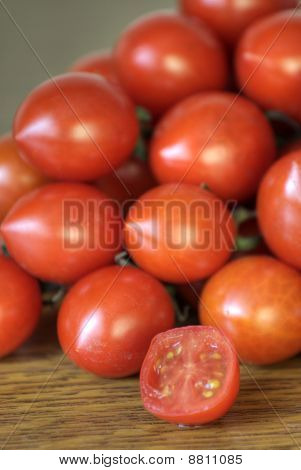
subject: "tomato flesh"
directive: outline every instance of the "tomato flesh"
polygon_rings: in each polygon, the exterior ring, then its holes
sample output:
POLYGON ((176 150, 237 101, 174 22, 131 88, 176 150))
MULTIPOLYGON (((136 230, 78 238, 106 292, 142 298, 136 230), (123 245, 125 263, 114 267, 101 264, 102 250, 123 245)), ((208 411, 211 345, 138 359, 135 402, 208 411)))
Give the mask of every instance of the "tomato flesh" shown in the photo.
POLYGON ((144 405, 147 410, 158 417, 177 424, 194 425, 203 424, 217 419, 225 414, 234 402, 239 389, 239 368, 236 354, 228 339, 213 327, 195 326, 174 329, 156 336, 153 341, 143 364, 141 372, 141 394, 144 405))

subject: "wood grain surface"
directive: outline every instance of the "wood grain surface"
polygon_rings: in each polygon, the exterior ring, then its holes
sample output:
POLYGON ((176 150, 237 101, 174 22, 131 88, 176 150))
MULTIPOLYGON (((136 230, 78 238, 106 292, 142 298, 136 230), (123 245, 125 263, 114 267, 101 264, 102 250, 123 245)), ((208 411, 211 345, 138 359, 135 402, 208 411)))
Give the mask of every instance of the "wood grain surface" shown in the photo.
POLYGON ((241 367, 241 390, 238 400, 227 416, 215 423, 193 429, 181 429, 155 419, 142 408, 137 377, 119 380, 104 380, 84 372, 77 368, 63 356, 56 339, 55 324, 55 313, 44 313, 40 327, 32 339, 16 353, 0 362, 0 447, 8 449, 225 449, 299 449, 301 444, 301 357, 295 358, 280 365, 267 368, 241 367))

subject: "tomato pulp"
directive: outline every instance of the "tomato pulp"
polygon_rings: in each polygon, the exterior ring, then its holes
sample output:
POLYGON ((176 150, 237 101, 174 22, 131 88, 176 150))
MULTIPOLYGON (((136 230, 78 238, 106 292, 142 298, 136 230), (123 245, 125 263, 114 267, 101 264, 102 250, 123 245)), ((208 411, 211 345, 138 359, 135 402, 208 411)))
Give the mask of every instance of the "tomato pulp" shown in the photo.
POLYGON ((187 327, 174 329, 158 335, 154 338, 142 366, 140 377, 140 384, 142 400, 146 410, 160 418, 173 423, 188 425, 196 425, 208 423, 221 417, 227 412, 236 399, 239 389, 239 366, 236 354, 228 339, 221 334, 216 328, 200 326, 191 326, 187 327))

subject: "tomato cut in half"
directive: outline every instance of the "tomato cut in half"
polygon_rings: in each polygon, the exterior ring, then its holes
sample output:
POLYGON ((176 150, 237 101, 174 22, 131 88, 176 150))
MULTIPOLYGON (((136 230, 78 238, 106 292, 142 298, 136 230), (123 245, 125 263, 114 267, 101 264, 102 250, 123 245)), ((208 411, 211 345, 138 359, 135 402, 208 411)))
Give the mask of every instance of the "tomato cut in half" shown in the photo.
POLYGON ((216 328, 203 326, 190 326, 171 330, 157 335, 152 342, 141 369, 140 380, 141 395, 145 409, 156 416, 169 422, 186 425, 198 425, 208 423, 221 417, 227 412, 236 399, 239 389, 239 366, 236 353, 228 338, 222 335, 216 328))

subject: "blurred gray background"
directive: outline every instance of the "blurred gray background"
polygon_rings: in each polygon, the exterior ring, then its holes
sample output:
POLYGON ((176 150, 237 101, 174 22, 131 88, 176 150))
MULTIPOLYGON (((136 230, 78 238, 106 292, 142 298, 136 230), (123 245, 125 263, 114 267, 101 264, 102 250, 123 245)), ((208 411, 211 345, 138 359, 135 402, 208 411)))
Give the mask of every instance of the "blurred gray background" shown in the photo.
POLYGON ((158 9, 175 8, 178 0, 0 0, 0 133, 7 132, 10 128, 15 111, 30 90, 49 76, 29 46, 33 48, 51 75, 63 73, 79 56, 91 51, 112 46, 122 29, 136 17, 150 11, 158 9))

